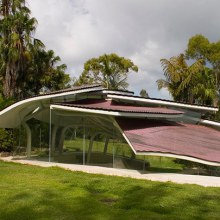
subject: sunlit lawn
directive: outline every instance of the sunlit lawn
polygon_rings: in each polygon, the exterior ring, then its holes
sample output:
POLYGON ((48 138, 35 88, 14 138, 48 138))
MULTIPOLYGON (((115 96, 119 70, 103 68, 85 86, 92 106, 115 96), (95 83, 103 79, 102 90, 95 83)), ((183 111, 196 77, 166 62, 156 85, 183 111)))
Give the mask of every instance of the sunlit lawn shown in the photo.
POLYGON ((220 213, 220 188, 207 188, 195 185, 181 185, 170 183, 163 183, 127 178, 87 174, 80 172, 74 172, 68 171, 58 168, 46 168, 2 162, 0 160, 0 219, 22 220, 47 219, 55 220, 60 219, 96 220, 101 219, 164 219, 219 219, 220 213))

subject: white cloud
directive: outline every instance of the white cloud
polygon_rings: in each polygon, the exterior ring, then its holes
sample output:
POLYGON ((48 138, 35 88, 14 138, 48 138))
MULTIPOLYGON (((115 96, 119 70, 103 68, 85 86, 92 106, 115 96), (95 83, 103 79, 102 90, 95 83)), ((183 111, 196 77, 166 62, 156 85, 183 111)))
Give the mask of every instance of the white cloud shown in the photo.
POLYGON ((53 49, 61 57, 63 62, 67 64, 69 73, 76 76, 80 74, 83 68, 84 62, 93 57, 97 57, 105 53, 116 53, 121 56, 132 59, 139 67, 139 71, 138 75, 132 74, 129 77, 130 89, 135 90, 137 95, 142 88, 147 89, 151 97, 171 98, 165 90, 158 92, 155 81, 163 77, 163 73, 160 63, 160 58, 168 58, 177 55, 185 50, 189 38, 196 34, 203 34, 212 41, 218 41, 220 35, 219 12, 220 4, 219 0, 146 0, 55 0, 28 0, 29 6, 39 22, 36 34, 46 45, 48 49, 53 49))

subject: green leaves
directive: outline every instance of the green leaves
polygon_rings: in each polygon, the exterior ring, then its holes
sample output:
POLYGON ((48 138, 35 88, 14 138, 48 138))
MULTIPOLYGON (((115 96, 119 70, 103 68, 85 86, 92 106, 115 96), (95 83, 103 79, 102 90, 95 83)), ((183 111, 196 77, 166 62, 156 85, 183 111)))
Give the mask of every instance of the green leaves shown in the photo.
POLYGON ((88 84, 95 83, 102 84, 103 87, 110 89, 125 89, 128 87, 127 78, 129 72, 138 72, 138 67, 130 60, 123 57, 120 57, 116 54, 105 54, 97 58, 93 58, 87 61, 84 65, 84 70, 79 78, 76 82, 75 85, 88 84))
POLYGON ((38 94, 42 88, 49 90, 61 89, 65 87, 69 80, 69 75, 65 73, 66 65, 63 64, 59 65, 60 57, 55 55, 53 50, 46 51, 43 43, 39 39, 35 39, 33 35, 37 24, 37 20, 30 16, 31 11, 26 6, 26 0, 4 0, 0 2, 1 6, 0 13, 1 11, 0 28, 0 78, 2 79, 3 91, 4 96, 7 98, 13 97, 17 99, 25 98, 25 97, 38 94))
POLYGON ((202 35, 195 35, 189 39, 188 45, 185 54, 181 54, 176 57, 171 57, 169 60, 165 59, 161 59, 161 64, 164 72, 165 80, 161 79, 157 80, 158 89, 167 88, 170 93, 176 101, 186 101, 186 102, 211 105, 216 105, 219 100, 220 82, 220 41, 213 43, 209 42, 209 40, 202 35), (189 66, 185 60, 188 60, 191 59, 190 62, 195 61, 189 66))
POLYGON ((161 59, 161 62, 166 80, 162 79, 157 80, 158 89, 166 88, 170 93, 173 97, 175 101, 182 101, 192 103, 196 102, 202 104, 212 104, 217 94, 215 88, 215 79, 213 74, 204 67, 204 63, 203 59, 199 59, 189 66, 187 63, 184 55, 180 54, 179 56, 170 58, 169 60, 165 59, 161 59))
POLYGON ((206 60, 207 57, 211 48, 210 49, 210 44, 209 40, 202 35, 195 35, 189 39, 188 46, 186 52, 186 54, 187 58, 196 59, 196 60, 201 59, 206 60))
POLYGON ((11 152, 14 145, 13 131, 9 129, 0 129, 0 152, 11 152))

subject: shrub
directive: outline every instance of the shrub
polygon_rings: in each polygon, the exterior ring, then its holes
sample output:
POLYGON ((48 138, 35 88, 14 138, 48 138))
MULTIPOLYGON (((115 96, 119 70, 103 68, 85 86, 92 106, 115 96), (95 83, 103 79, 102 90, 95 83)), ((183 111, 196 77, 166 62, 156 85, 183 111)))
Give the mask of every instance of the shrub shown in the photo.
POLYGON ((11 152, 13 149, 14 143, 13 130, 11 129, 0 129, 0 152, 11 152))

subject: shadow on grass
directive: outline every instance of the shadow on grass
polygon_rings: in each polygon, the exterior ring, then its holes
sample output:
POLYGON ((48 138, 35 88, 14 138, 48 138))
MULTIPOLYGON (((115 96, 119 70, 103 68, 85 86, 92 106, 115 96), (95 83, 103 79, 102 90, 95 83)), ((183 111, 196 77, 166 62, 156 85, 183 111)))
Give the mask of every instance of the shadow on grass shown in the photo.
POLYGON ((40 168, 13 164, 14 170, 8 168, 13 165, 0 167, 0 186, 2 191, 0 195, 0 219, 9 220, 14 220, 57 219, 83 220, 116 219, 139 219, 217 219, 220 215, 220 188, 208 188, 192 185, 184 185, 169 183, 164 183, 118 177, 112 177, 101 175, 96 175, 67 171, 57 168, 40 168))

